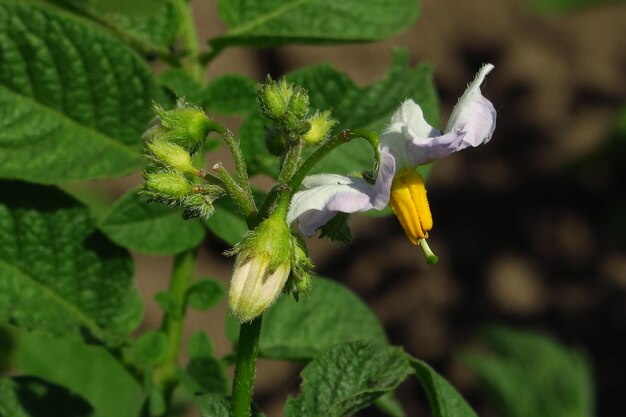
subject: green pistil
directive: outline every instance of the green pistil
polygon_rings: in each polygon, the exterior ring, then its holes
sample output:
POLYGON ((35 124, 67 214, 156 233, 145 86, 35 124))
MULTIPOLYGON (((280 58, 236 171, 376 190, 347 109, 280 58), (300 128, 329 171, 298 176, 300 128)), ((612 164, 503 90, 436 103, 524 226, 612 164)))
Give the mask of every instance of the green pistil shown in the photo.
POLYGON ((424 252, 426 256, 428 265, 433 265, 437 263, 438 261, 438 257, 433 253, 428 244, 426 240, 427 239, 420 239, 418 243, 424 252))

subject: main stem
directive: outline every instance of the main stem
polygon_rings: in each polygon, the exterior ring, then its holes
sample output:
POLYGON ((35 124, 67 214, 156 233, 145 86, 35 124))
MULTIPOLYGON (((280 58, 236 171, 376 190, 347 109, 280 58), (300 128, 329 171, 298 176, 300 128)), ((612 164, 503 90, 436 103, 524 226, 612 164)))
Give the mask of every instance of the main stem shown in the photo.
POLYGON ((167 404, 170 403, 172 392, 176 384, 176 378, 175 374, 178 363, 181 345, 186 305, 185 299, 187 290, 192 281, 193 273, 197 252, 197 248, 180 253, 175 256, 169 291, 175 304, 175 310, 167 312, 164 317, 161 329, 165 332, 167 340, 167 349, 163 360, 155 371, 155 378, 167 404))
POLYGON ((256 361, 259 350, 259 343, 262 320, 262 315, 247 323, 242 323, 240 329, 236 360, 231 402, 231 417, 249 417, 251 413, 250 404, 251 404, 256 365, 256 361))
POLYGON ((176 0, 174 4, 181 19, 181 24, 180 28, 187 55, 183 60, 183 67, 194 79, 200 83, 204 82, 204 68, 202 64, 199 60, 200 44, 199 45, 198 35, 190 5, 187 0, 176 0))

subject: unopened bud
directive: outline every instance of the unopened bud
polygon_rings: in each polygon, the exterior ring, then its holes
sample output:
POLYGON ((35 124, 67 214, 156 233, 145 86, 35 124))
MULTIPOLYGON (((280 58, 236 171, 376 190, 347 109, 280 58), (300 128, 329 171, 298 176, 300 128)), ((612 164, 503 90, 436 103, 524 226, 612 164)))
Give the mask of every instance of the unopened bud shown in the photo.
POLYGON ((305 243, 298 237, 292 235, 292 265, 291 273, 283 291, 290 295, 297 301, 302 297, 305 297, 309 294, 311 286, 311 272, 313 268, 313 265, 307 253, 305 243))
POLYGON ((156 199, 177 202, 181 202, 188 196, 194 192, 194 186, 182 174, 171 172, 159 172, 157 173, 146 173, 143 193, 156 199))
POLYGON ((159 164, 169 169, 188 174, 196 175, 198 171, 193 164, 191 156, 187 150, 177 144, 160 139, 159 139, 146 143, 146 146, 151 155, 152 159, 159 164))
POLYGON ((293 85, 293 92, 290 98, 288 107, 288 111, 293 114, 296 118, 301 119, 305 117, 309 111, 309 96, 307 91, 303 88, 297 85, 293 85))
POLYGON ((264 312, 277 298, 285 285, 291 269, 291 244, 290 240, 291 232, 283 216, 272 215, 245 236, 243 241, 239 243, 232 253, 237 253, 237 259, 235 264, 229 292, 229 306, 234 317, 242 322, 248 322, 264 312))
POLYGON ((286 147, 286 143, 284 135, 276 129, 272 127, 265 127, 265 143, 266 147, 271 154, 277 156, 282 156, 285 151, 286 147))
POLYGON ((153 121, 151 126, 144 134, 143 139, 149 142, 159 140, 170 142, 178 145, 193 154, 199 149, 209 132, 213 130, 214 123, 208 117, 200 108, 191 105, 180 100, 174 110, 165 110, 155 104, 154 109, 157 116, 153 121))
POLYGON ((214 198, 207 194, 202 194, 198 193, 187 197, 183 202, 184 209, 183 214, 183 219, 199 218, 206 221, 214 214, 214 206, 213 204, 214 198))
POLYGON ((266 83, 259 86, 258 96, 262 111, 266 117, 272 120, 278 120, 283 117, 283 116, 287 110, 287 106, 291 92, 287 87, 287 83, 283 81, 278 83, 274 81, 268 76, 266 80, 266 83))
POLYGON ((303 140, 306 144, 313 145, 318 143, 325 139, 328 135, 331 129, 337 122, 331 119, 329 110, 321 113, 317 112, 309 119, 310 127, 306 134, 303 136, 303 140))

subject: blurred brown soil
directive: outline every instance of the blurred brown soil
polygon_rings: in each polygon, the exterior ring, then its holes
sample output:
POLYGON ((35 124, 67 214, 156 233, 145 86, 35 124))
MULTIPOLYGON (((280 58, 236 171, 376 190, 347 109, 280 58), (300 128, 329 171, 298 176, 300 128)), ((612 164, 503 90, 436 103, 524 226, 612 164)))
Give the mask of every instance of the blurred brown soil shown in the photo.
MULTIPOLYGON (((492 62, 496 67, 483 90, 499 110, 497 131, 489 146, 461 153, 435 164, 429 184, 429 196, 436 223, 430 241, 442 261, 435 267, 428 267, 421 252, 407 241, 395 219, 353 218, 354 243, 346 247, 315 239, 309 241, 318 273, 344 282, 370 304, 387 328, 391 341, 430 363, 447 376, 484 415, 492 415, 469 372, 454 355, 474 342, 481 327, 495 323, 545 331, 571 346, 584 350, 592 360, 597 386, 598 417, 626 416, 621 396, 626 385, 626 236, 616 234, 613 220, 624 221, 626 205, 619 179, 625 175, 626 154, 605 156, 615 111, 626 102, 626 38, 623 30, 626 8, 616 4, 559 16, 543 17, 533 14, 525 0, 423 0, 421 17, 409 31, 385 42, 347 46, 312 47, 298 46, 267 50, 229 49, 208 69, 208 78, 233 71, 261 80, 267 72, 275 76, 306 65, 330 62, 362 85, 380 78, 391 62, 390 47, 408 47, 413 64, 426 60, 433 64, 445 121, 454 103, 481 63, 492 62)), ((279 417, 286 395, 297 391, 297 367, 286 363, 262 361, 259 367, 256 398, 269 417, 279 417)), ((146 327, 157 326, 161 315, 151 297, 166 287, 171 260, 136 254, 139 283, 147 302, 146 327)), ((218 353, 227 354, 229 347, 222 330, 226 307, 223 303, 214 312, 190 314, 185 335, 204 327, 216 341, 218 353)), ((208 238, 199 257, 198 274, 214 276, 227 284, 232 260, 218 255, 226 246, 208 238)), ((226 28, 216 15, 215 1, 193 0, 202 39, 222 33, 226 28)), ((426 403, 414 381, 401 386, 400 396, 409 416, 427 415, 426 403)), ((207 165, 228 157, 224 153, 212 156, 207 165)), ((138 179, 132 178, 115 187, 127 188, 138 179)), ((376 416, 373 410, 358 415, 376 416)))

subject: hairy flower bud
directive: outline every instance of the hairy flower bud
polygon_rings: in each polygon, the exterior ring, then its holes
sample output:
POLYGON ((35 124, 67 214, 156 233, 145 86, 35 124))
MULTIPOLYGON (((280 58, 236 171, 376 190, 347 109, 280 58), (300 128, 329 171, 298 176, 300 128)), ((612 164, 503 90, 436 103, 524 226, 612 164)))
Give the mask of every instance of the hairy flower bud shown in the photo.
POLYGON ((241 322, 248 322, 264 312, 275 300, 281 292, 289 276, 291 268, 291 233, 283 215, 271 216, 258 225, 256 229, 248 233, 232 252, 237 254, 229 292, 229 306, 234 317, 241 322))
POLYGON ((150 154, 151 159, 155 162, 169 169, 188 174, 195 175, 198 173, 198 169, 194 167, 191 156, 187 150, 176 144, 160 139, 155 140, 147 143, 146 147, 150 154))
POLYGON ((213 130, 214 122, 199 108, 180 100, 174 110, 166 110, 155 104, 154 109, 157 116, 153 121, 150 128, 143 134, 143 139, 148 142, 160 140, 176 144, 193 154, 199 149, 208 134, 213 130))
POLYGON ((182 174, 173 172, 159 172, 155 173, 146 173, 144 187, 142 193, 158 200, 177 203, 183 202, 186 198, 194 192, 194 185, 185 178, 182 174))
POLYGON ((337 123, 330 118, 330 111, 325 111, 323 112, 317 112, 309 119, 310 127, 306 134, 303 136, 303 140, 306 144, 313 145, 318 143, 325 139, 333 126, 337 123))
POLYGON ((268 76, 266 83, 259 86, 258 91, 258 97, 261 109, 266 118, 271 120, 282 130, 286 132, 292 132, 298 135, 304 134, 309 128, 306 118, 309 111, 309 99, 308 92, 303 88, 285 80, 274 81, 268 76))

